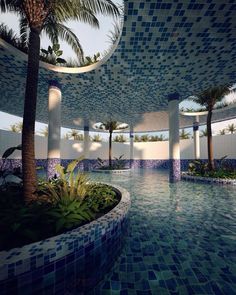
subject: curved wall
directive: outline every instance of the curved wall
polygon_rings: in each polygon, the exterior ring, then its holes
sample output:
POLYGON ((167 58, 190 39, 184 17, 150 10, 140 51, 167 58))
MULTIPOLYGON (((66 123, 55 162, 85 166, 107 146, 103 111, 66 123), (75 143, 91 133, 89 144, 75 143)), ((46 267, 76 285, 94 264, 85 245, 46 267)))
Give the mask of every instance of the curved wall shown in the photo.
POLYGON ((130 197, 128 192, 121 187, 115 186, 121 193, 122 197, 120 203, 108 213, 100 218, 90 223, 64 234, 57 236, 19 248, 0 252, 0 259, 1 263, 0 270, 0 294, 4 295, 21 294, 81 294, 84 290, 88 290, 96 285, 97 282, 101 279, 111 266, 119 253, 121 249, 125 232, 127 228, 127 216, 130 205, 130 197))

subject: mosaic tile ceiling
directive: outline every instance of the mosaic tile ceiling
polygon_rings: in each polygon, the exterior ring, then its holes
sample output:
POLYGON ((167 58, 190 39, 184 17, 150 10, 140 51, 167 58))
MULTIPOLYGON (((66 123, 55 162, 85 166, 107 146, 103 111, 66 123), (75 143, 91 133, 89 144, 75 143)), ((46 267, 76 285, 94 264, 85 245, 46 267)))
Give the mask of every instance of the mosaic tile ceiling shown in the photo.
MULTIPOLYGON (((111 118, 136 126, 143 123, 143 114, 167 110, 168 94, 178 92, 182 100, 209 86, 225 83, 234 83, 236 79, 235 63, 236 57, 236 0, 230 0, 226 1, 212 0, 197 1, 193 0, 149 0, 137 1, 125 0, 125 14, 122 35, 115 51, 108 61, 95 70, 84 73, 59 73, 41 66, 39 83, 37 113, 37 120, 47 123, 47 109, 48 81, 55 78, 61 83, 63 95, 62 110, 62 125, 66 127, 82 127, 84 117, 94 122, 103 121, 111 118)), ((26 58, 0 45, 0 67, 1 71, 0 84, 1 89, 0 110, 22 116, 26 69, 26 58)))

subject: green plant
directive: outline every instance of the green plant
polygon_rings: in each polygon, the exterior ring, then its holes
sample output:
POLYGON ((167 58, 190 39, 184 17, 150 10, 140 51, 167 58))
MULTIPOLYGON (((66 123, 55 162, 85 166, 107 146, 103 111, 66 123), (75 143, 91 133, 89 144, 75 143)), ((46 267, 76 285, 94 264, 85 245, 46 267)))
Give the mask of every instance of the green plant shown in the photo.
POLYGON ((1 164, 0 171, 0 179, 2 179, 2 185, 7 185, 8 182, 7 179, 10 176, 15 176, 22 180, 22 174, 21 167, 16 167, 12 169, 14 170, 10 170, 7 168, 5 168, 5 160, 12 154, 17 150, 22 150, 22 146, 20 145, 17 146, 8 148, 3 154, 2 156, 3 160, 1 164))
POLYGON ((123 169, 125 165, 125 164, 122 158, 123 158, 124 155, 119 156, 118 158, 116 157, 114 157, 114 162, 112 166, 113 169, 123 169))
POLYGON ((48 46, 48 49, 41 49, 42 55, 41 54, 41 59, 46 62, 57 65, 58 64, 65 64, 66 62, 66 60, 60 57, 63 53, 62 49, 61 51, 60 48, 60 44, 56 43, 58 44, 53 44, 52 46, 48 46))
POLYGON ((48 196, 54 203, 59 201, 66 202, 68 200, 72 201, 76 199, 81 201, 87 193, 88 189, 88 182, 89 180, 87 175, 78 171, 75 175, 75 169, 78 164, 83 158, 82 157, 76 160, 75 160, 68 164, 66 168, 58 164, 55 168, 59 176, 55 179, 51 179, 50 181, 41 183, 38 189, 38 194, 48 196))
POLYGON ((85 60, 80 66, 83 66, 81 67, 91 65, 98 62, 100 59, 100 54, 99 52, 95 54, 94 55, 93 57, 87 56, 86 55, 85 60))
POLYGON ((114 139, 114 142, 118 142, 123 143, 127 141, 127 138, 122 134, 118 135, 116 135, 114 139))
POLYGON ((196 160, 194 161, 189 163, 188 171, 193 174, 196 175, 204 176, 205 174, 208 170, 208 164, 200 160, 196 160))
POLYGON ((96 134, 92 137, 92 141, 95 142, 101 142, 102 140, 101 136, 99 135, 101 134, 96 134))
POLYGON ((102 211, 110 207, 115 205, 118 201, 117 197, 116 199, 116 194, 111 187, 108 186, 103 184, 92 184, 89 191, 88 195, 87 195, 85 200, 92 211, 97 212, 102 211))

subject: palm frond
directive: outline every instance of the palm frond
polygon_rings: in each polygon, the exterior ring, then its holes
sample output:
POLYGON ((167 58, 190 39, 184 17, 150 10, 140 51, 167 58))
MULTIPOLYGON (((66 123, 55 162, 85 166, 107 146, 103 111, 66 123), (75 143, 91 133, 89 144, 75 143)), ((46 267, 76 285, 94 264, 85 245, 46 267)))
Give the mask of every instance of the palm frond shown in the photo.
MULTIPOLYGON (((120 16, 120 12, 118 7, 110 0, 80 0, 79 2, 83 5, 82 6, 86 7, 92 11, 96 14, 100 14, 113 16, 117 17, 120 16)), ((77 0, 73 0, 77 2, 78 2, 77 0)))
POLYGON ((21 17, 20 20, 20 35, 21 43, 26 47, 28 47, 28 32, 29 28, 27 19, 25 17, 21 17))
POLYGON ((61 38, 61 40, 66 41, 72 48, 77 55, 79 59, 83 59, 83 50, 79 40, 77 36, 73 33, 71 29, 64 25, 55 21, 55 19, 51 18, 50 18, 44 26, 43 29, 47 34, 52 43, 53 44, 58 43, 58 38, 61 38))

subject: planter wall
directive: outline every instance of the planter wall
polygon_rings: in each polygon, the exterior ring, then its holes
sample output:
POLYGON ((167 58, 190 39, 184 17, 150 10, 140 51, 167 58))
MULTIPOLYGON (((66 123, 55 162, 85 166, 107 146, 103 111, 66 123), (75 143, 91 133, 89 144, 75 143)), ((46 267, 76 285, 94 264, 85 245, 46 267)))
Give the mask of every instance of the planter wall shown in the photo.
POLYGON ((0 252, 0 259, 1 263, 0 270, 0 294, 7 294, 11 295, 16 294, 79 294, 94 287, 101 279, 111 266, 121 250, 127 228, 127 216, 130 205, 130 200, 129 193, 121 187, 114 187, 122 193, 122 197, 120 203, 108 213, 100 218, 88 224, 66 233, 45 240, 8 251, 4 251, 0 252))

